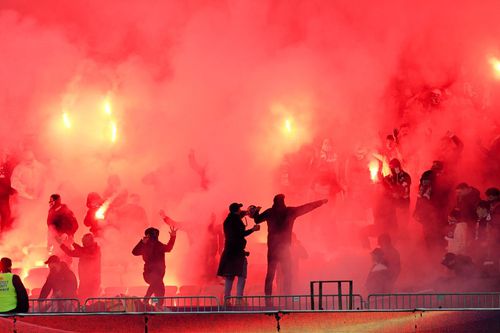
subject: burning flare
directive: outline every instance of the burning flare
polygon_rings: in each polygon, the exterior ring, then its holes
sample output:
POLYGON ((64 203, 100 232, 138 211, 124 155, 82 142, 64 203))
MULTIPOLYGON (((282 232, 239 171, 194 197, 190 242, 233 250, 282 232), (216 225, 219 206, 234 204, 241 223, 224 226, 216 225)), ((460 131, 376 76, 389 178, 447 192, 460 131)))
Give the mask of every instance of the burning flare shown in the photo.
POLYGON ((370 161, 368 167, 370 172, 370 176, 373 183, 374 181, 374 183, 378 181, 379 165, 379 161, 378 161, 374 159, 370 161))
POLYGON ((68 113, 67 112, 63 112, 63 116, 62 114, 64 126, 69 129, 70 128, 72 127, 71 121, 68 113))
POLYGON ((495 77, 498 79, 500 79, 500 60, 499 60, 495 57, 491 57, 489 61, 492 66, 494 73, 495 77))
POLYGON ((108 210, 110 204, 110 200, 108 200, 104 202, 96 212, 95 214, 95 218, 99 220, 104 220, 105 218, 106 211, 108 210))

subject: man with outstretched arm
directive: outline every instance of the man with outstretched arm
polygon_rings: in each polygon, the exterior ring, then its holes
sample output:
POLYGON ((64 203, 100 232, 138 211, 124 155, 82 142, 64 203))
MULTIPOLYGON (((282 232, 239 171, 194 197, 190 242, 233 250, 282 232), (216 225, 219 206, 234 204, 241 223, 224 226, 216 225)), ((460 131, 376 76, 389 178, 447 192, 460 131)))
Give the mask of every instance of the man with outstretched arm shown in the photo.
POLYGON ((268 264, 267 272, 265 282, 265 295, 268 296, 272 295, 272 286, 278 263, 281 267, 283 272, 283 292, 288 295, 291 291, 291 284, 292 276, 290 246, 292 237, 293 225, 296 218, 305 214, 327 203, 327 199, 312 202, 296 207, 287 207, 284 200, 285 194, 279 194, 274 197, 273 206, 260 214, 258 207, 252 216, 257 224, 267 221, 268 225, 268 252, 267 256, 268 264))

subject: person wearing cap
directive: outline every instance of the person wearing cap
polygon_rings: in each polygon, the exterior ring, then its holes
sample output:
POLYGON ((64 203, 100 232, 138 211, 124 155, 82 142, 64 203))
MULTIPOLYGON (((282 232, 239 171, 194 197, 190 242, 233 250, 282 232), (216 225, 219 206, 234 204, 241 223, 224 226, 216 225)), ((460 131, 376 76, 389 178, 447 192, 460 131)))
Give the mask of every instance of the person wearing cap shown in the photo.
POLYGON ((169 242, 165 244, 159 241, 159 230, 152 227, 146 229, 144 233, 145 236, 139 241, 132 251, 133 256, 142 256, 144 263, 144 268, 143 275, 145 282, 149 284, 145 297, 148 298, 154 295, 160 298, 158 304, 161 308, 163 304, 163 298, 165 294, 165 286, 163 280, 166 270, 165 257, 165 253, 171 252, 175 243, 177 229, 171 225, 170 230, 170 237, 169 242))
POLYGON ((58 256, 52 254, 45 263, 49 266, 49 274, 41 290, 39 298, 41 299, 45 299, 51 296, 51 298, 77 298, 77 289, 78 283, 75 274, 70 269, 66 263, 62 261, 58 256))
POLYGON ((259 224, 266 221, 268 226, 268 232, 267 243, 268 247, 267 258, 268 264, 265 282, 265 295, 268 296, 272 295, 272 287, 278 264, 280 265, 283 273, 283 290, 285 294, 290 294, 291 290, 292 272, 291 255, 290 251, 294 221, 299 217, 327 203, 327 199, 315 201, 296 207, 289 207, 285 205, 285 194, 277 194, 273 200, 273 206, 262 213, 256 212, 253 216, 255 223, 259 224))
POLYGON ((255 225, 251 229, 246 229, 242 218, 246 215, 246 211, 241 211, 242 203, 232 203, 229 207, 229 213, 224 222, 223 227, 225 240, 224 247, 220 260, 217 275, 224 277, 225 281, 224 297, 230 297, 233 283, 236 276, 238 277, 237 290, 237 296, 242 298, 247 275, 247 267, 248 263, 246 257, 250 254, 244 250, 247 242, 245 238, 254 232, 259 230, 261 226, 255 225))
POLYGON ((27 292, 19 276, 12 273, 11 269, 12 265, 11 259, 3 257, 0 261, 0 313, 6 313, 10 312, 13 313, 28 312, 29 306, 28 297, 27 292))
POLYGON ((78 294, 80 299, 84 300, 91 297, 97 297, 100 293, 101 269, 101 253, 99 245, 95 241, 93 235, 90 233, 86 233, 82 238, 82 246, 76 243, 72 243, 72 249, 65 244, 61 244, 61 248, 65 254, 71 257, 79 257, 78 267, 79 285, 78 294))

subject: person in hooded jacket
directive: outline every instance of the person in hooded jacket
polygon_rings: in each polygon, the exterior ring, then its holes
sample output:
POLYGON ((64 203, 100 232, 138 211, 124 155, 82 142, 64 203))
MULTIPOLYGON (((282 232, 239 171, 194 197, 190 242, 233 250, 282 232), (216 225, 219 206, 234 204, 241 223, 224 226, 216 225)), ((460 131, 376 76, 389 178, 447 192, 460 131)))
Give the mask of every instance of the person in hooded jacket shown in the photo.
POLYGON ((137 244, 132 251, 133 256, 142 256, 144 263, 144 270, 143 275, 145 282, 149 284, 145 297, 148 298, 154 294, 156 297, 160 297, 158 304, 161 308, 163 304, 163 299, 160 298, 165 296, 165 286, 163 280, 166 271, 165 258, 165 253, 172 251, 176 238, 176 230, 174 227, 170 227, 170 237, 169 242, 165 244, 159 241, 159 230, 151 227, 145 230, 145 235, 137 244))
POLYGON ((84 225, 90 228, 90 232, 96 237, 100 237, 102 232, 102 228, 99 224, 99 221, 96 215, 97 212, 104 202, 102 198, 98 193, 94 192, 90 192, 87 197, 86 205, 88 209, 84 219, 84 225))
POLYGON ((84 300, 90 297, 98 297, 100 293, 101 269, 101 253, 99 245, 95 241, 93 235, 90 233, 86 233, 82 238, 82 246, 76 243, 72 244, 72 249, 65 244, 61 244, 61 249, 70 257, 79 257, 78 270, 78 274, 80 282, 78 292, 79 297, 84 300))
POLYGON ((268 296, 272 295, 272 286, 278 264, 281 265, 283 276, 283 290, 285 294, 290 294, 291 290, 292 272, 291 255, 290 251, 294 221, 299 217, 327 203, 327 199, 320 200, 312 202, 296 207, 289 207, 285 205, 285 194, 277 194, 273 200, 273 206, 262 213, 259 213, 259 209, 251 215, 257 224, 267 221, 268 227, 268 235, 267 239, 268 251, 267 256, 268 266, 265 281, 265 295, 268 296))
POLYGON ((48 243, 49 251, 53 251, 53 253, 59 256, 64 261, 71 264, 71 258, 64 255, 63 251, 59 251, 59 243, 63 242, 68 246, 72 244, 74 239, 74 235, 78 228, 78 223, 73 213, 66 205, 62 203, 60 194, 51 194, 49 201, 49 206, 50 206, 47 219, 48 233, 48 243))

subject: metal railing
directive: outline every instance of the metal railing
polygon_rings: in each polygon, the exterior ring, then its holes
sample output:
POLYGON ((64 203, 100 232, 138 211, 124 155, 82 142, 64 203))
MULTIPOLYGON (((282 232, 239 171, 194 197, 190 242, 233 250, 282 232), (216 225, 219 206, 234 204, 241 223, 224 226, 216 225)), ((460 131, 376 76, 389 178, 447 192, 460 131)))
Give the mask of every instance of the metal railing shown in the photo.
POLYGON ((54 298, 50 299, 29 299, 29 313, 67 313, 80 312, 81 308, 80 303, 78 299, 70 298, 54 298))
POLYGON ((310 281, 310 289, 311 307, 312 311, 316 309, 315 304, 316 306, 315 298, 318 297, 318 310, 324 310, 323 303, 323 284, 337 284, 337 298, 338 310, 343 310, 345 309, 350 310, 354 310, 353 303, 353 280, 321 280, 319 281, 310 281), (348 290, 347 297, 348 295, 347 304, 347 308, 345 308, 343 302, 344 296, 347 296, 343 292, 342 286, 348 283, 348 290), (318 295, 315 294, 315 287, 316 283, 318 286, 318 295))
POLYGON ((85 301, 84 312, 215 312, 219 311, 219 302, 215 296, 194 296, 190 297, 186 296, 182 297, 153 297, 149 298, 131 297, 108 297, 90 298, 85 301))
POLYGON ((494 292, 488 293, 425 293, 421 294, 409 293, 387 294, 373 294, 368 296, 368 308, 375 310, 404 310, 420 308, 431 309, 451 309, 458 308, 462 309, 471 308, 500 308, 500 293, 494 292))
MULTIPOLYGON (((309 311, 314 310, 311 303, 311 299, 310 295, 276 295, 272 296, 258 296, 226 297, 225 300, 223 310, 228 311, 247 311, 251 312, 268 311, 309 311)), ((346 305, 350 301, 353 305, 355 309, 359 310, 363 308, 363 300, 361 295, 356 294, 351 296, 347 295, 343 295, 341 300, 339 303, 338 295, 322 295, 321 299, 322 309, 327 311, 348 309, 346 305), (343 306, 339 306, 339 304, 344 304, 343 306)))

